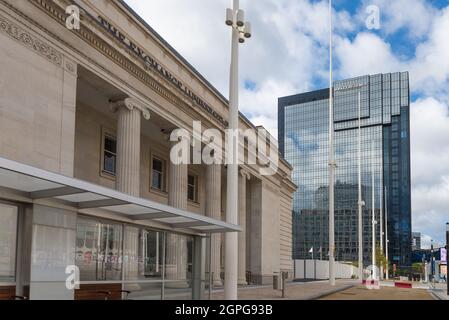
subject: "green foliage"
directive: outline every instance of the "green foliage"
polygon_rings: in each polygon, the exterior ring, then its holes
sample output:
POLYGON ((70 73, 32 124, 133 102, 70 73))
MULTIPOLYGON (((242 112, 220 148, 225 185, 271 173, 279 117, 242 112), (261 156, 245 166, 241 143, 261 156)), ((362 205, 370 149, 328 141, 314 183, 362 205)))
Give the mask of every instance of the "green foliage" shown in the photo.
POLYGON ((387 260, 384 254, 381 252, 380 247, 376 246, 376 264, 379 268, 382 267, 385 269, 387 268, 387 260))
POLYGON ((415 273, 423 273, 423 264, 421 262, 417 262, 412 264, 412 272, 415 273))

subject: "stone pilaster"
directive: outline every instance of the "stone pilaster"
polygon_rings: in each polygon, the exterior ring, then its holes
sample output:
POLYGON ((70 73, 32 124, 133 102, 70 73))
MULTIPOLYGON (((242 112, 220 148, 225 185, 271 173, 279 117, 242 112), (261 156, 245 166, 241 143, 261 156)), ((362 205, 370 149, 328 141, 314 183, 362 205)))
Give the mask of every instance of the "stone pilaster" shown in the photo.
POLYGON ((143 107, 132 98, 125 98, 127 99, 111 102, 111 109, 118 113, 117 134, 117 162, 116 185, 116 190, 135 196, 139 196, 140 192, 140 146, 141 124, 141 115, 148 120, 150 115, 147 109, 143 107))
MULTIPOLYGON (((206 215, 215 219, 221 220, 221 165, 217 164, 212 164, 207 166, 206 171, 206 215)), ((211 271, 213 274, 213 286, 221 286, 223 285, 220 274, 221 274, 221 266, 220 262, 221 258, 221 234, 211 234, 211 271)))
POLYGON ((247 285, 246 278, 246 220, 246 192, 247 182, 250 178, 250 174, 241 168, 239 176, 239 196, 238 200, 239 206, 239 224, 242 229, 238 236, 238 249, 239 247, 238 256, 238 285, 247 285))

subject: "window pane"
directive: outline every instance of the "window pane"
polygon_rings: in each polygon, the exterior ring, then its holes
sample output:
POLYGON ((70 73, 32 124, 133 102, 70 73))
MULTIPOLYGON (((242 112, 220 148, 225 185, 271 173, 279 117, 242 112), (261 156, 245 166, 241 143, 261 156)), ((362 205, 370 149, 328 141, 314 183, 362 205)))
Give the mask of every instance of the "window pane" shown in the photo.
POLYGON ((188 199, 192 201, 196 201, 196 177, 193 175, 188 175, 188 199))
POLYGON ((108 224, 88 219, 79 218, 77 223, 76 258, 76 264, 80 270, 80 281, 121 280, 122 258, 122 226, 118 224, 108 224))
POLYGON ((107 152, 105 152, 104 157, 104 171, 106 171, 110 173, 115 174, 116 170, 116 156, 111 154, 107 152))
MULTIPOLYGON (((125 247, 124 256, 125 280, 157 280, 162 279, 163 243, 163 233, 159 232, 136 228, 136 227, 125 227, 125 247)), ((136 284, 136 289, 139 289, 140 285, 136 284)))
POLYGON ((105 136, 105 151, 108 151, 115 154, 116 152, 116 140, 108 136, 105 136))
POLYGON ((156 158, 153 158, 152 169, 152 179, 151 183, 152 187, 161 190, 163 189, 163 161, 156 158))
POLYGON ((168 233, 167 236, 167 243, 165 269, 165 276, 166 280, 190 280, 192 275, 191 271, 191 267, 193 255, 192 245, 193 243, 193 238, 188 236, 177 234, 168 233))
POLYGON ((168 233, 167 236, 166 252, 165 273, 165 278, 167 282, 165 284, 165 299, 169 300, 172 299, 192 299, 192 293, 191 285, 192 275, 193 247, 193 238, 188 236, 168 233))
POLYGON ((188 185, 188 199, 192 201, 196 200, 195 199, 195 191, 194 186, 190 185, 188 185))
POLYGON ((163 164, 161 160, 154 158, 153 161, 153 171, 155 171, 162 172, 163 164))
POLYGON ((17 225, 17 207, 1 204, 0 205, 0 282, 15 282, 15 271, 16 249, 17 225))
POLYGON ((152 181, 152 187, 157 189, 162 190, 162 174, 158 172, 154 171, 153 170, 152 181))

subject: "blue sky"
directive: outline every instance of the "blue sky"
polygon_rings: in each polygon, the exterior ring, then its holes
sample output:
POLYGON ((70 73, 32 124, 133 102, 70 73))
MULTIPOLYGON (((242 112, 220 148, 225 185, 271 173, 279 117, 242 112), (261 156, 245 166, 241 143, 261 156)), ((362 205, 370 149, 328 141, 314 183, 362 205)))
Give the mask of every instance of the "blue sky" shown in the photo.
MULTIPOLYGON (((449 124, 449 0, 334 0, 334 49, 335 79, 386 72, 409 71, 412 91, 411 118, 412 160, 412 191, 413 229, 424 234, 423 243, 428 244, 431 237, 443 244, 445 223, 449 218, 449 124), (380 15, 380 28, 376 30, 366 28, 367 17, 366 8, 371 5, 378 6, 380 15)), ((328 87, 328 1, 308 0, 241 0, 241 7, 245 9, 247 18, 253 25, 253 38, 240 47, 241 55, 240 73, 241 81, 240 108, 251 121, 258 125, 263 125, 277 137, 277 97, 328 87)), ((228 85, 230 53, 229 29, 224 25, 224 9, 230 5, 231 0, 124 0, 129 4, 224 95, 228 96, 228 85)))

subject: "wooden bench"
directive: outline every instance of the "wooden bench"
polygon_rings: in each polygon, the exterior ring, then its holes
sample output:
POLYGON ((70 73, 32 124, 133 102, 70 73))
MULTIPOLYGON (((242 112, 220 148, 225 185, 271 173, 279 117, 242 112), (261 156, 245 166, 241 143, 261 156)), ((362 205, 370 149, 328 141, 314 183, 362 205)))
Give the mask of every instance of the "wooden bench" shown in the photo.
POLYGON ((16 287, 14 286, 0 286, 0 300, 14 300, 16 295, 16 287))
POLYGON ((83 284, 85 285, 80 285, 80 289, 75 290, 75 300, 122 300, 122 284, 83 284))

